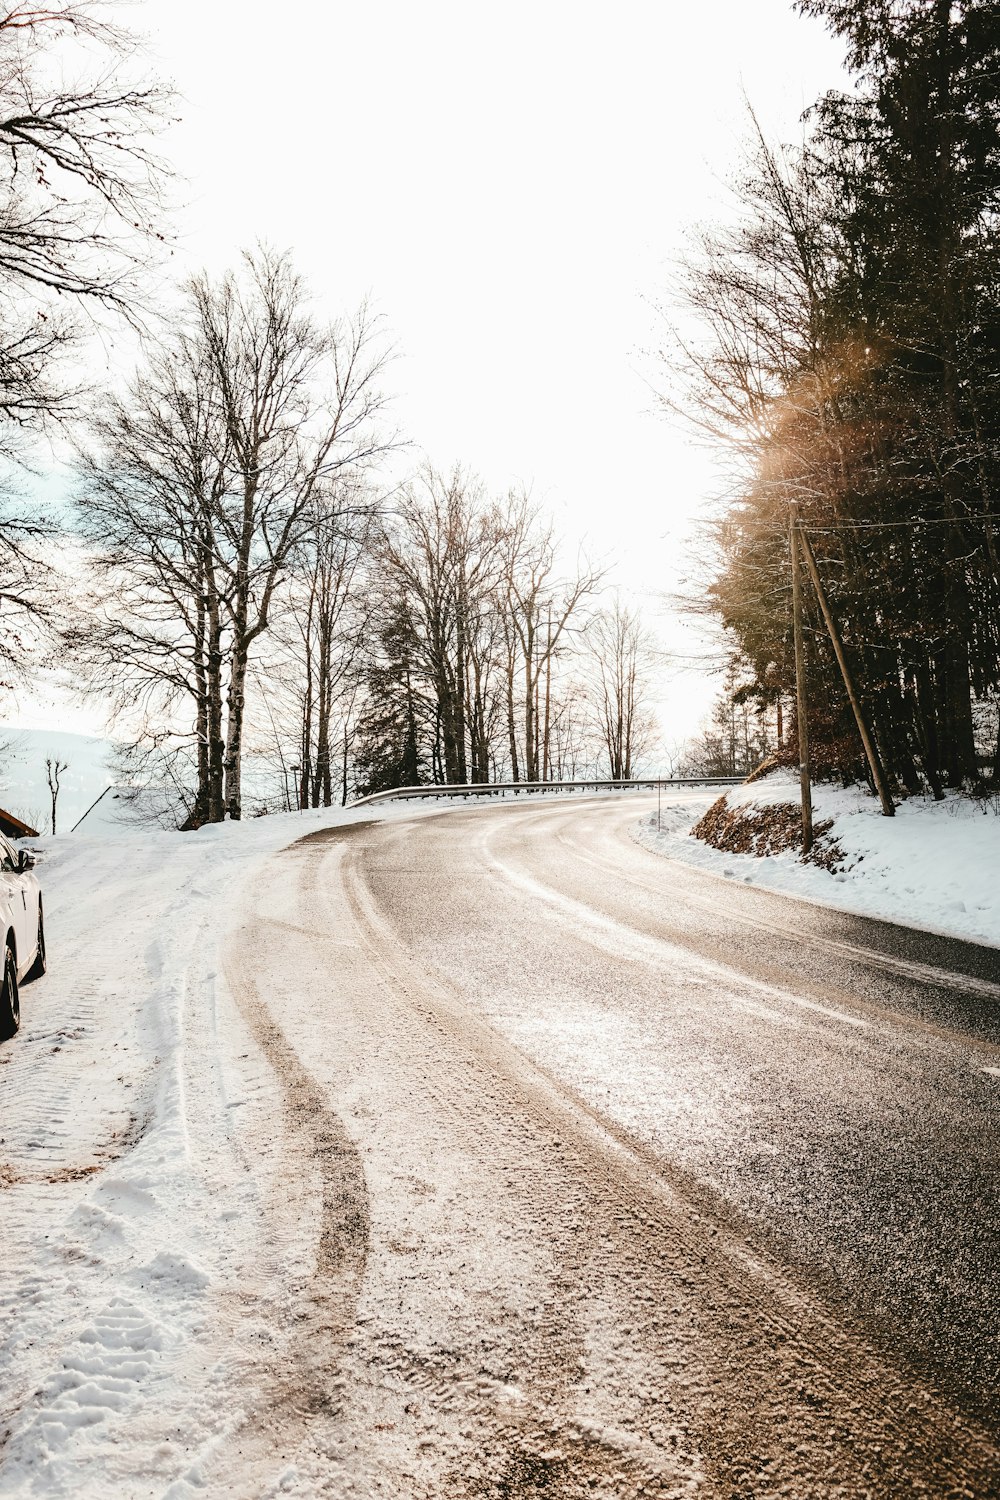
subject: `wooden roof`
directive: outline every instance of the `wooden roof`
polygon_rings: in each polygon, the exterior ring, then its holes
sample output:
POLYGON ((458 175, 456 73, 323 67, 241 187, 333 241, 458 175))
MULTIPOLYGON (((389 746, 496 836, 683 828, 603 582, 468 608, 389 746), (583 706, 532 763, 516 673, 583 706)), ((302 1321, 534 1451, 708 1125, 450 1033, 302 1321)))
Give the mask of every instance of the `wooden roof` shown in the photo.
POLYGON ((0 807, 0 831, 9 838, 38 837, 39 831, 0 807))

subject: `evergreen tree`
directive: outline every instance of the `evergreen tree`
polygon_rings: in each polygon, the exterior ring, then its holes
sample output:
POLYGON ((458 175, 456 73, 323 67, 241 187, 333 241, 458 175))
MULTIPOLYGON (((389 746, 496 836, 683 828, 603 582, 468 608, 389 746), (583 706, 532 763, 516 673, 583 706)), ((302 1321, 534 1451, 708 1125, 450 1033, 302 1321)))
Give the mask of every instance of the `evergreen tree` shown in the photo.
MULTIPOLYGON (((880 4, 847 0, 803 0, 799 9, 824 18, 846 41, 859 86, 853 94, 828 94, 811 113, 808 145, 797 157, 760 148, 755 168, 743 185, 744 220, 710 244, 689 278, 690 296, 708 320, 712 340, 695 363, 693 392, 698 419, 737 451, 744 477, 737 500, 716 533, 723 562, 706 597, 731 631, 736 655, 750 668, 757 697, 768 702, 791 689, 787 528, 791 501, 810 532, 830 599, 861 682, 884 760, 896 781, 910 790, 976 781, 980 774, 973 728, 973 701, 995 695, 1000 684, 1000 618, 993 476, 1000 460, 1000 286, 996 275, 1000 197, 1000 11, 993 0, 901 0, 880 4)), ((839 677, 819 621, 814 619, 809 648, 820 757, 846 776, 856 774, 861 757, 839 677)))
POLYGON ((358 723, 355 753, 356 793, 361 796, 398 787, 422 784, 432 779, 429 734, 432 724, 426 692, 421 691, 417 661, 417 645, 413 624, 402 596, 391 601, 378 633, 378 650, 367 672, 367 696, 358 723))

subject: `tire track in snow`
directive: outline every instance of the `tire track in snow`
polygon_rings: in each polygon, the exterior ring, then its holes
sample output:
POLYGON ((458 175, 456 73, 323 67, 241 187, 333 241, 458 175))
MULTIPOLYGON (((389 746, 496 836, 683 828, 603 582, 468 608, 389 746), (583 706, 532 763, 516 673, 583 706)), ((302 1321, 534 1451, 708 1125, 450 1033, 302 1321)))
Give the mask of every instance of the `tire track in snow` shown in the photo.
MULTIPOLYGON (((447 1118, 448 1150, 461 1172, 482 1145, 482 1102, 459 1097, 435 1075, 432 1088, 412 1042, 428 1043, 426 1019, 414 1018, 371 965, 371 955, 344 928, 342 908, 335 933, 326 931, 319 851, 300 847, 278 857, 258 887, 276 941, 255 965, 246 962, 253 934, 260 955, 260 927, 253 921, 230 946, 230 981, 274 1064, 289 1082, 289 1108, 310 1110, 330 1135, 329 1109, 316 1096, 317 1057, 310 1056, 309 1037, 287 1012, 294 1004, 349 1076, 376 1064, 380 1096, 371 1102, 392 1135, 397 1098, 404 1126, 396 1148, 365 1161, 382 1185, 388 1175, 405 1211, 380 1214, 378 1255, 368 1252, 363 1305, 354 1307, 355 1327, 345 1327, 359 1260, 333 1258, 335 1316, 315 1312, 314 1300, 321 1291, 324 1253, 295 1317, 294 1336, 263 1371, 237 1444, 241 1472, 273 1476, 275 1465, 291 1459, 282 1487, 294 1494, 367 1495, 387 1483, 408 1497, 513 1495, 516 1476, 551 1473, 553 1430, 521 1416, 525 1399, 509 1384, 513 1364, 530 1364, 534 1397, 542 1385, 562 1389, 565 1361, 551 1357, 555 1339, 571 1335, 574 1282, 546 1275, 529 1319, 493 1332, 462 1311, 459 1328, 441 1338, 400 1317, 411 1287, 428 1283, 430 1321, 452 1315, 450 1251, 426 1258, 419 1234, 407 1227, 407 1203, 417 1221, 425 1212, 463 1215, 460 1203, 441 1203, 438 1187, 404 1169, 406 1151, 434 1149, 409 1135, 415 1107, 431 1131, 442 1108, 447 1118), (446 1457, 456 1447, 467 1452, 460 1474, 442 1472, 446 1457), (291 921, 275 923, 275 889, 283 890, 291 921), (293 932, 298 940, 294 967, 283 956, 293 932), (472 1424, 478 1436, 469 1443, 454 1430, 472 1424), (296 993, 303 978, 309 979, 307 996, 296 993), (470 1336, 475 1352, 462 1351, 470 1336)), ((625 1496, 657 1482, 654 1469, 605 1444, 597 1433, 573 1429, 574 1484, 552 1493, 625 1496)), ((505 1159, 513 1180, 531 1157, 532 1133, 502 1114, 505 1159)), ((330 1182, 325 1197, 343 1183, 340 1163, 321 1154, 310 1161, 330 1182)), ((205 1482, 221 1484, 236 1451, 227 1444, 206 1471, 205 1482)), ((368 1104, 356 1098, 344 1102, 354 1137, 368 1104)), ((474 1258, 480 1223, 454 1226, 474 1258)), ((304 1168, 303 1142, 293 1138, 293 1172, 304 1168)), ((542 1157, 533 1167, 542 1194, 548 1162, 542 1157)), ((441 1164, 433 1157, 427 1169, 435 1176, 441 1164)), ((493 1182, 483 1208, 492 1211, 493 1182)))
MULTIPOLYGON (((308 1435, 318 1417, 337 1411, 342 1383, 339 1366, 345 1340, 354 1324, 359 1293, 367 1259, 370 1225, 366 1185, 360 1158, 343 1126, 281 1028, 279 1007, 274 1004, 281 991, 280 948, 261 954, 261 912, 274 919, 268 895, 275 872, 271 863, 251 886, 244 901, 244 920, 226 936, 221 959, 229 991, 250 1034, 276 1080, 281 1124, 281 1164, 272 1161, 268 1169, 272 1179, 318 1177, 319 1210, 312 1268, 305 1288, 291 1287, 284 1302, 272 1304, 268 1315, 277 1344, 270 1352, 262 1351, 247 1375, 246 1411, 235 1430, 204 1463, 196 1483, 222 1487, 231 1465, 238 1464, 245 1483, 267 1488, 273 1481, 277 1454, 292 1454, 308 1446, 308 1435)), ((240 1152, 249 1164, 257 1151, 274 1153, 274 1141, 261 1135, 265 1123, 258 1119, 240 1142, 240 1152)), ((272 857, 286 878, 295 852, 284 850, 272 857)), ((282 1214, 272 1189, 267 1215, 282 1214)), ((299 1225, 299 1234, 313 1232, 308 1222, 299 1225)))
POLYGON ((27 1013, 15 1045, 0 1050, 0 1074, 5 1102, 0 1127, 0 1188, 17 1184, 67 1181, 86 1176, 127 1151, 139 1136, 148 1108, 148 1070, 135 1071, 133 1059, 123 1054, 121 1075, 109 1099, 103 1086, 99 1110, 90 1104, 94 1092, 87 1070, 101 1029, 97 1020, 98 1005, 117 1004, 125 998, 104 980, 99 966, 91 965, 69 976, 49 975, 26 986, 22 1009, 27 1013), (90 1124, 90 1140, 81 1140, 81 1120, 90 1124), (36 1019, 30 1014, 39 1005, 44 1015, 36 1019))
POLYGON ((358 1281, 363 1275, 370 1224, 364 1177, 359 1158, 337 1115, 331 1111, 316 1084, 268 1010, 265 997, 258 984, 255 964, 249 957, 260 934, 252 929, 236 930, 225 963, 227 978, 249 1029, 272 1066, 282 1086, 284 1110, 298 1150, 303 1150, 320 1174, 323 1185, 322 1216, 317 1249, 315 1296, 327 1304, 327 1311, 339 1306, 334 1326, 348 1326, 358 1281), (328 1282, 339 1278, 341 1289, 332 1295, 328 1282))
MULTIPOLYGON (((420 1495, 502 1497, 542 1492, 560 1497, 694 1494, 703 1490, 703 1457, 674 1418, 677 1409, 665 1395, 668 1379, 652 1393, 649 1373, 661 1364, 662 1350, 646 1349, 625 1406, 638 1405, 642 1419, 629 1430, 610 1420, 597 1399, 591 1412, 585 1380, 600 1384, 605 1348, 592 1348, 596 1324, 616 1325, 606 1314, 609 1286, 591 1242, 591 1206, 581 1184, 564 1180, 566 1137, 576 1125, 552 1099, 549 1080, 542 1081, 543 1111, 525 1104, 524 1085, 537 1087, 540 1076, 495 1034, 476 1021, 405 958, 358 868, 364 854, 352 839, 339 872, 368 959, 379 977, 385 1027, 398 1039, 396 1083, 402 1094, 423 1092, 434 1104, 433 1128, 459 1146, 479 1180, 468 1188, 472 1218, 487 1215, 486 1202, 507 1196, 516 1238, 526 1238, 545 1269, 535 1305, 519 1318, 504 1318, 502 1304, 483 1310, 491 1326, 499 1379, 476 1383, 475 1372, 459 1360, 446 1361, 435 1382, 415 1377, 443 1413, 454 1410, 456 1390, 465 1392, 464 1417, 479 1435, 475 1442, 457 1442, 462 1457, 420 1495)), ((439 1149, 430 1134, 426 1149, 439 1149)))

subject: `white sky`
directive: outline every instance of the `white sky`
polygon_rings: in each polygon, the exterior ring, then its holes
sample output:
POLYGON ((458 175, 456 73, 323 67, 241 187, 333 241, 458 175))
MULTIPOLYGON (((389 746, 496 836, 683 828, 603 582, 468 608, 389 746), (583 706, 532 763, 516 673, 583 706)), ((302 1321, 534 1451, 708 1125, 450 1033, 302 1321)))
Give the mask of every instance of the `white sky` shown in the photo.
MULTIPOLYGON (((369 293, 402 354, 392 373, 396 421, 440 469, 461 460, 494 487, 530 484, 569 537, 614 564, 612 579, 646 600, 651 616, 712 479, 708 458, 654 409, 646 379, 669 380, 642 352, 657 344, 655 303, 688 227, 724 213, 725 185, 746 134, 744 92, 769 130, 784 141, 798 138, 800 112, 839 77, 840 49, 817 24, 793 15, 790 0, 705 0, 699 5, 637 0, 615 6, 557 0, 493 4, 420 0, 265 4, 247 0, 136 0, 128 20, 147 35, 157 70, 178 86, 181 118, 161 143, 188 183, 172 270, 221 269, 257 237, 291 251, 327 313, 350 310, 369 293)), ((690 733, 714 689, 685 675, 666 683, 668 735, 690 733)), ((669 641, 683 641, 673 625, 661 622, 669 641)))

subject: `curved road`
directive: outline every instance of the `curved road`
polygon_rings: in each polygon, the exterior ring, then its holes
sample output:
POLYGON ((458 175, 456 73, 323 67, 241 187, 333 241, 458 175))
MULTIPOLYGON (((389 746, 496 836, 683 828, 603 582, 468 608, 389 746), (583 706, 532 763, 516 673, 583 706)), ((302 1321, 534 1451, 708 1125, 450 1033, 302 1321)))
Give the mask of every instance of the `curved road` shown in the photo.
POLYGON ((985 1496, 1000 1494, 998 1127, 1000 1095, 1000 952, 838 914, 713 878, 645 852, 628 835, 649 799, 559 799, 355 824, 312 835, 275 858, 249 894, 242 928, 229 941, 228 982, 283 1080, 288 1172, 319 1183, 322 1207, 310 1277, 293 1291, 289 1345, 276 1354, 242 1458, 286 1454, 310 1494, 418 1496, 985 1496))

